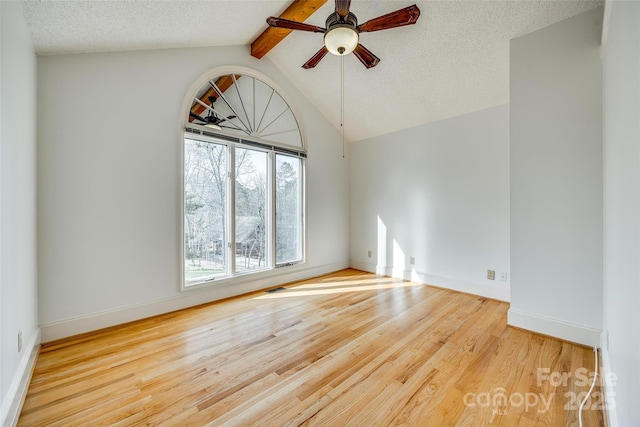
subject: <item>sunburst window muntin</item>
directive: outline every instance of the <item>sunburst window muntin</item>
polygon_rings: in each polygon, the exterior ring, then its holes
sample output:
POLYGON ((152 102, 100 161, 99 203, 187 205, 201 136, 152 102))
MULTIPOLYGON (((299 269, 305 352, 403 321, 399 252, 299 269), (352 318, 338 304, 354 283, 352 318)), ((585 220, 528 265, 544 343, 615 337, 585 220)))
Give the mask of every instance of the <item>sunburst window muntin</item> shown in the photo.
POLYGON ((245 67, 221 67, 203 75, 195 85, 192 95, 188 101, 190 105, 185 114, 185 128, 193 130, 229 136, 297 150, 306 151, 305 137, 300 124, 300 120, 286 94, 277 84, 265 76, 245 67))

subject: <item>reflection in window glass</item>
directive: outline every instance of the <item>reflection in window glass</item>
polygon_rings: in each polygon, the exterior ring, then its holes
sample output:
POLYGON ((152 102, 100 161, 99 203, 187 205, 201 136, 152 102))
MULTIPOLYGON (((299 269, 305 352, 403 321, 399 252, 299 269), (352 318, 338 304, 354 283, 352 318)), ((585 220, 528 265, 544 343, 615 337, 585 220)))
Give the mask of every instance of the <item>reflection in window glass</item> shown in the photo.
POLYGON ((261 80, 252 76, 234 73, 218 76, 208 81, 198 92, 192 101, 189 118, 190 127, 203 128, 211 119, 217 119, 214 124, 218 126, 227 134, 241 138, 250 137, 292 147, 303 148, 302 134, 297 120, 287 101, 268 84, 261 80))
POLYGON ((266 227, 267 199, 267 164, 268 156, 266 152, 240 148, 236 148, 235 153, 236 172, 235 189, 235 268, 236 272, 241 272, 265 268, 267 261, 266 257, 267 241, 266 227))
POLYGON ((302 214, 301 159, 284 155, 276 154, 276 198, 275 223, 276 231, 275 235, 276 259, 276 264, 284 264, 301 261, 302 257, 302 214))

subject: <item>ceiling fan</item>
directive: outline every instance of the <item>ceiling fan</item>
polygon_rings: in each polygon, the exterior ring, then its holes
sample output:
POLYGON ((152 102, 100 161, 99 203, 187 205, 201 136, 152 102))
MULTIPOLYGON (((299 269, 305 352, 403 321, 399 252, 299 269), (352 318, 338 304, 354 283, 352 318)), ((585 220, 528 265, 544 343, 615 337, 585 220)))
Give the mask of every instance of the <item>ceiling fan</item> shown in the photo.
POLYGON ((220 124, 226 121, 234 119, 237 117, 233 115, 226 117, 220 115, 213 109, 213 105, 216 101, 217 97, 213 96, 209 96, 208 99, 210 103, 210 108, 207 116, 203 117, 193 112, 190 112, 190 117, 203 123, 205 127, 213 128, 214 129, 219 130, 223 127, 234 129, 236 129, 226 126, 220 124))
POLYGON ((356 15, 349 11, 351 0, 335 0, 335 11, 326 19, 326 28, 311 25, 278 17, 269 17, 266 22, 273 27, 285 29, 324 33, 324 46, 304 64, 303 68, 307 69, 315 67, 328 52, 341 56, 346 55, 353 52, 366 68, 371 68, 377 65, 380 59, 359 43, 359 33, 370 32, 388 29, 414 24, 420 15, 420 11, 416 4, 370 20, 358 26, 356 15))

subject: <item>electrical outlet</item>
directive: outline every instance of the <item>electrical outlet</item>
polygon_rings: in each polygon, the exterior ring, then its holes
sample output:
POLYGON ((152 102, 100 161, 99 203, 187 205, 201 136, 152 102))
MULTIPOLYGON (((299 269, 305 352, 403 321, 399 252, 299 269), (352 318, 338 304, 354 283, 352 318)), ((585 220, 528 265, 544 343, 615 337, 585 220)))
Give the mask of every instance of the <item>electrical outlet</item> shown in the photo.
POLYGON ((410 265, 415 265, 415 257, 410 257, 409 261, 410 265))
POLYGON ((371 258, 372 256, 372 251, 370 250, 368 250, 368 258, 371 258))
POLYGON ((500 272, 499 277, 499 281, 506 282, 507 280, 507 272, 500 272))
POLYGON ((495 280, 495 270, 487 270, 487 279, 490 280, 495 280))
POLYGON ((18 331, 18 337, 17 335, 18 342, 17 340, 18 348, 18 352, 21 352, 22 348, 22 331, 18 331))

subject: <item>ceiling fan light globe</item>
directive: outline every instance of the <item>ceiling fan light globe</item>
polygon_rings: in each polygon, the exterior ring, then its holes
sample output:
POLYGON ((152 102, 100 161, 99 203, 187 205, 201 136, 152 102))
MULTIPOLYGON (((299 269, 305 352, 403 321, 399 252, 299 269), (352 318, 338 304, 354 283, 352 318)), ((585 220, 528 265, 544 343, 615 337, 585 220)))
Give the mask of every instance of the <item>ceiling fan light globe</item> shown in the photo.
POLYGON ((346 55, 352 52, 358 44, 359 40, 359 36, 357 32, 354 28, 346 26, 341 26, 330 29, 325 35, 324 38, 325 46, 330 53, 340 56, 346 55))
POLYGON ((204 125, 204 127, 209 128, 216 130, 222 130, 222 129, 219 125, 212 123, 208 123, 204 125))

